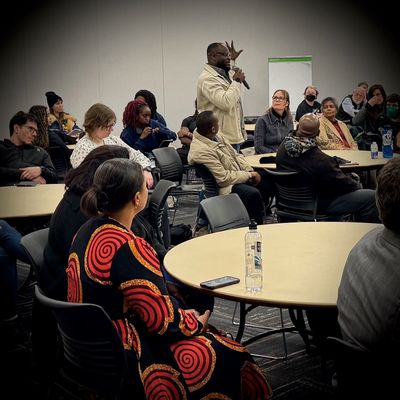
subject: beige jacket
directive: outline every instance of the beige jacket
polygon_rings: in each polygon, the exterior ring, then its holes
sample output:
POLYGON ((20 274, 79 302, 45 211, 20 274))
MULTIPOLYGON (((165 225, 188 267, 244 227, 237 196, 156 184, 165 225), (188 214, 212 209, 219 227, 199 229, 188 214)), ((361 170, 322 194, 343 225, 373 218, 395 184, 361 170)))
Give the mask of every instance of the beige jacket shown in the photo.
POLYGON ((202 164, 207 166, 214 176, 220 188, 219 195, 231 193, 232 184, 245 183, 250 179, 251 175, 249 172, 254 170, 242 155, 237 153, 229 143, 221 136, 217 135, 216 138, 219 141, 213 141, 201 135, 195 129, 188 156, 189 165, 202 164))
MULTIPOLYGON (((229 141, 232 144, 238 144, 243 142, 248 138, 245 130, 241 98, 241 83, 234 81, 230 83, 219 74, 212 66, 205 64, 202 72, 199 77, 197 85, 197 107, 199 112, 206 111, 212 111, 216 114, 219 124, 219 134, 229 141)), ((232 71, 229 75, 233 75, 232 71)))
POLYGON ((346 138, 346 139, 350 146, 350 148, 345 145, 339 133, 335 128, 333 124, 325 117, 321 115, 320 122, 320 130, 318 142, 319 146, 322 150, 358 150, 358 145, 354 140, 346 124, 342 121, 338 121, 340 127, 346 138))

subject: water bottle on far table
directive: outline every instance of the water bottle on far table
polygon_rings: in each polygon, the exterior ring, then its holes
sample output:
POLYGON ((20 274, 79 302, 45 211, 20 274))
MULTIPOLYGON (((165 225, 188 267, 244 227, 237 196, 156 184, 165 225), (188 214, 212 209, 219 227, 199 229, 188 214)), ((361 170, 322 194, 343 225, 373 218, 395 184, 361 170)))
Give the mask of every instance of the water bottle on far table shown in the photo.
POLYGON ((383 128, 382 139, 382 149, 383 157, 386 158, 392 158, 393 156, 393 142, 392 129, 389 127, 385 127, 383 128))
POLYGON ((371 150, 371 159, 377 159, 378 157, 378 146, 376 142, 374 142, 376 141, 372 142, 370 150, 371 150))
POLYGON ((245 236, 245 280, 246 290, 249 292, 257 292, 261 291, 263 283, 262 258, 262 238, 261 234, 257 228, 257 223, 252 219, 249 225, 249 229, 245 236))

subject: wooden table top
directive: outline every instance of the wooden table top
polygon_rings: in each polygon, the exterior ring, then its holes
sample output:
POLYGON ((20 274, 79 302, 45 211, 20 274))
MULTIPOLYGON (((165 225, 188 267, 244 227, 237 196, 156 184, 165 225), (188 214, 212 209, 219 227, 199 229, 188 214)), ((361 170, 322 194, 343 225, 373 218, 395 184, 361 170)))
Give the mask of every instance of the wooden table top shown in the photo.
POLYGON ((164 264, 169 273, 180 281, 192 287, 200 289, 200 282, 227 275, 231 275, 240 278, 240 283, 212 291, 215 296, 248 303, 285 307, 303 307, 308 306, 331 307, 336 305, 338 289, 342 273, 348 254, 355 244, 369 231, 381 225, 377 224, 344 222, 298 222, 294 223, 270 224, 259 226, 263 241, 263 290, 255 295, 245 291, 245 263, 244 238, 247 228, 240 228, 207 235, 192 239, 172 248, 165 256, 164 264))
POLYGON ((10 186, 0 187, 0 218, 8 218, 31 217, 45 216, 53 214, 58 204, 63 197, 65 185, 63 184, 46 184, 44 185, 38 185, 30 187, 26 187, 10 186))
MULTIPOLYGON (((380 151, 377 159, 371 159, 370 151, 354 150, 323 150, 324 153, 330 156, 336 156, 351 161, 351 164, 344 164, 339 166, 344 170, 359 170, 378 169, 384 165, 389 159, 383 157, 380 151)), ((251 165, 254 168, 261 168, 276 169, 276 163, 271 163, 267 164, 261 163, 259 161, 261 157, 270 156, 276 156, 276 153, 270 153, 266 154, 257 154, 244 157, 251 165)))

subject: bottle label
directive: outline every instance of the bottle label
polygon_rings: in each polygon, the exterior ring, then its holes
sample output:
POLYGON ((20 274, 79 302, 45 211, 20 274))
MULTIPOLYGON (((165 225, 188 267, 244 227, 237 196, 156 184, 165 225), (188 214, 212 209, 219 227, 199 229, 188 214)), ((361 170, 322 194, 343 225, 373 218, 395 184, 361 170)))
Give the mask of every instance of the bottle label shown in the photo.
POLYGON ((392 129, 388 128, 384 128, 383 134, 382 137, 382 147, 383 157, 386 158, 392 158, 393 156, 393 144, 392 133, 392 129))
POLYGON ((261 270, 262 268, 261 248, 261 246, 262 242, 258 241, 255 243, 254 260, 254 265, 256 270, 261 270))

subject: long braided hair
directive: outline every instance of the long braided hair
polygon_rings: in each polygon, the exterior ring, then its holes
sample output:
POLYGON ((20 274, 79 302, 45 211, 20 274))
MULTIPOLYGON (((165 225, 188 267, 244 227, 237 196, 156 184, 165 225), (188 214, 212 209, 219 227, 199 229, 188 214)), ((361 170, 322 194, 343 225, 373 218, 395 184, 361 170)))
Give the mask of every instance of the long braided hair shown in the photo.
POLYGON ((131 127, 135 130, 138 127, 137 122, 137 116, 139 115, 140 111, 144 109, 145 107, 149 107, 147 103, 146 103, 141 100, 134 100, 132 101, 131 101, 127 104, 123 113, 123 126, 126 127, 131 127))
POLYGON ((38 133, 34 141, 34 145, 41 147, 45 149, 49 147, 48 124, 48 118, 47 120, 48 115, 46 106, 38 105, 34 105, 29 109, 29 113, 35 116, 37 120, 38 133))

